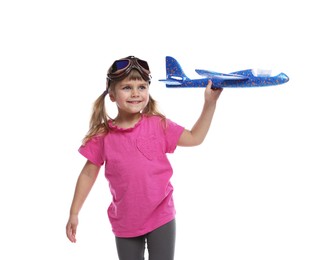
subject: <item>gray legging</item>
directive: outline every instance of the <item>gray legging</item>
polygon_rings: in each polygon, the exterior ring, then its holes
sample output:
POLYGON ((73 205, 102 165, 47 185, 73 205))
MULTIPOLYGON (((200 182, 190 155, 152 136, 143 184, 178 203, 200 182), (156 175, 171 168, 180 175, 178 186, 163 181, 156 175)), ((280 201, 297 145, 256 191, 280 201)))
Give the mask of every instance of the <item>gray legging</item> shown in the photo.
POLYGON ((145 241, 147 242, 147 246, 148 250, 149 260, 173 260, 174 258, 175 243, 176 227, 175 219, 166 224, 142 236, 130 238, 124 238, 116 237, 116 243, 119 259, 120 260, 144 260, 145 246, 145 241))

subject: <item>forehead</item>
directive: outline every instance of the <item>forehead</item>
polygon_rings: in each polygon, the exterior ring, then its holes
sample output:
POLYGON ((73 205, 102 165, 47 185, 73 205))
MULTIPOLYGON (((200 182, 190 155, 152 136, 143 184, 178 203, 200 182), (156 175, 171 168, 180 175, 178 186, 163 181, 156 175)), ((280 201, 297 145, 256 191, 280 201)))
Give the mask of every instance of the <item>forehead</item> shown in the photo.
POLYGON ((148 82, 142 79, 134 79, 127 77, 126 78, 118 82, 116 85, 120 86, 125 85, 148 85, 148 82))

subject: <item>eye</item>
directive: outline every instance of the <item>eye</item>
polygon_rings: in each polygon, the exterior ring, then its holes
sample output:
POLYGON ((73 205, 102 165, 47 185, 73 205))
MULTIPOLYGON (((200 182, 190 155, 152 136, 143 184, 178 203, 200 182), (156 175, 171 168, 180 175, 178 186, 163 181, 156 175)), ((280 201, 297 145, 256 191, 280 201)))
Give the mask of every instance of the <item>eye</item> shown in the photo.
POLYGON ((141 90, 146 90, 147 88, 147 86, 145 85, 140 85, 139 88, 141 90))
POLYGON ((127 86, 125 86, 121 89, 126 90, 131 90, 131 86, 125 85, 127 86))

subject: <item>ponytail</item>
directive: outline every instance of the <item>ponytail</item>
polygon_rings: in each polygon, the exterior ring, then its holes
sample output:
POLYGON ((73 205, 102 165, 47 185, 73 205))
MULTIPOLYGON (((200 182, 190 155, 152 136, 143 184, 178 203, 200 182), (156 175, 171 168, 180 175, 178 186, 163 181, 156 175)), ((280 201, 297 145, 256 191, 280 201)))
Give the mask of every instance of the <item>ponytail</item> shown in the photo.
POLYGON ((89 129, 88 133, 86 135, 83 140, 83 144, 84 144, 94 136, 99 134, 103 134, 108 133, 109 130, 108 121, 110 118, 107 113, 106 111, 105 104, 105 98, 107 94, 107 90, 105 90, 97 99, 94 103, 93 106, 92 115, 90 120, 89 129))

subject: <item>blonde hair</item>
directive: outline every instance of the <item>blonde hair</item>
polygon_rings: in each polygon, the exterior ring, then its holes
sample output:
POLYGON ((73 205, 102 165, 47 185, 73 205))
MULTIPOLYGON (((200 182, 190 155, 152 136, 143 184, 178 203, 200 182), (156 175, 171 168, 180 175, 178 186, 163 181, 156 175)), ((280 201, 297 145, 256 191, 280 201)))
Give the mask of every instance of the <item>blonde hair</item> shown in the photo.
MULTIPOLYGON (((96 100, 93 105, 92 113, 89 125, 89 129, 86 135, 83 139, 83 145, 93 137, 97 135, 103 135, 107 134, 110 130, 108 123, 109 120, 113 120, 108 114, 106 110, 105 103, 105 99, 106 95, 112 91, 114 91, 116 83, 121 80, 114 80, 107 83, 108 90, 104 91, 96 100)), ((145 108, 143 109, 142 114, 149 116, 154 116, 152 115, 160 116, 163 120, 166 117, 158 110, 157 103, 149 94, 149 101, 145 108)), ((138 70, 133 69, 126 78, 130 80, 144 80, 138 70)))

